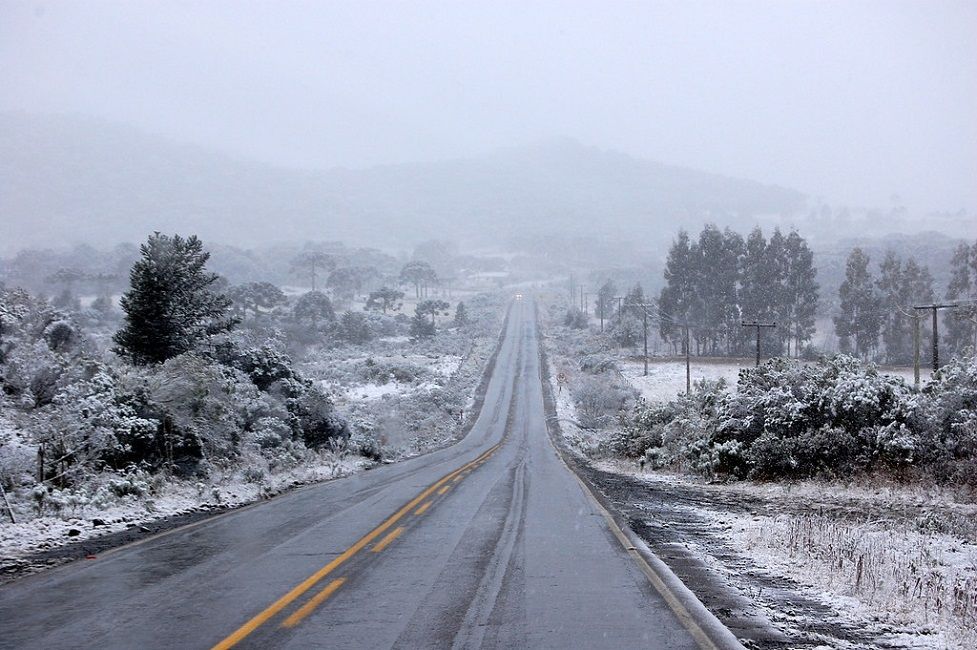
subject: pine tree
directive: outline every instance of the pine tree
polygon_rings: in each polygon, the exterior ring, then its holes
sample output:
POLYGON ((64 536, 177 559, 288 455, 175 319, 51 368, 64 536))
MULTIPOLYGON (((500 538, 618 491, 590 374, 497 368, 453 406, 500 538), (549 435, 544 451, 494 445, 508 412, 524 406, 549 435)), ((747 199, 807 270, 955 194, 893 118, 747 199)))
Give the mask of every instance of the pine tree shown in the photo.
POLYGON ((293 318, 299 323, 311 323, 313 328, 317 329, 320 321, 332 322, 337 319, 331 302, 325 294, 319 291, 309 291, 297 299, 292 312, 293 318))
POLYGON ((853 353, 857 356, 865 357, 877 347, 881 324, 880 301, 875 289, 869 266, 870 258, 859 248, 854 248, 848 258, 846 265, 846 277, 839 289, 840 313, 834 319, 836 333, 839 339, 841 351, 853 353))
POLYGON ((716 354, 727 323, 726 305, 735 304, 737 272, 734 265, 730 274, 726 258, 726 240, 716 226, 710 224, 706 226, 700 234, 698 242, 691 247, 692 272, 694 284, 691 317, 694 325, 693 336, 700 353, 716 354))
POLYGON ((431 266, 425 262, 419 261, 413 261, 407 263, 400 272, 400 281, 405 284, 412 284, 415 289, 415 298, 420 299, 427 296, 428 288, 436 284, 438 280, 437 274, 431 266))
POLYGON ((812 252, 805 241, 795 230, 786 237, 785 248, 787 265, 784 282, 784 297, 782 314, 784 330, 787 342, 787 354, 791 353, 791 339, 793 339, 795 355, 800 356, 801 346, 812 338, 816 330, 815 321, 819 292, 812 252))
MULTIPOLYGON (((885 357, 887 362, 895 364, 907 364, 912 361, 914 353, 914 319, 918 316, 913 309, 913 305, 931 303, 934 299, 932 279, 928 268, 919 266, 912 257, 904 263, 890 250, 880 266, 880 276, 877 282, 881 308, 880 319, 882 340, 885 346, 885 357)), ((928 339, 927 321, 923 319, 920 324, 920 340, 928 339)))
POLYGON ((291 261, 291 269, 292 273, 310 282, 312 291, 316 291, 318 280, 322 274, 334 268, 336 264, 332 256, 322 251, 307 250, 301 253, 291 261))
POLYGON ((365 307, 366 310, 380 310, 384 315, 389 310, 394 311, 398 311, 403 305, 404 292, 384 286, 369 294, 365 307))
POLYGON ((184 239, 178 235, 171 237, 155 232, 140 248, 141 257, 130 270, 130 288, 123 296, 120 303, 125 316, 123 327, 115 334, 116 352, 136 364, 143 365, 161 362, 191 350, 211 335, 231 329, 237 321, 226 316, 231 302, 225 295, 213 291, 212 286, 219 279, 216 274, 208 272, 205 267, 210 255, 196 236, 184 239))
POLYGON ((659 323, 659 332, 662 338, 670 342, 677 347, 683 340, 683 330, 677 323, 681 323, 690 318, 696 290, 691 247, 688 232, 681 230, 671 248, 667 258, 664 274, 666 284, 659 295, 659 308, 661 315, 659 323))
MULTIPOLYGON (((760 228, 755 228, 747 238, 741 260, 740 283, 740 307, 743 318, 750 320, 772 321, 777 319, 778 314, 777 310, 782 291, 779 266, 782 262, 766 240, 760 228)), ((738 349, 741 353, 753 348, 753 335, 748 328, 740 328, 738 349)), ((774 336, 763 337, 765 355, 779 354, 779 343, 774 336)))
MULTIPOLYGON (((963 242, 956 249, 951 261, 951 276, 945 295, 947 299, 954 301, 963 301, 977 299, 977 242, 971 247, 963 242)), ((961 354, 971 347, 977 348, 977 307, 963 306, 950 311, 945 319, 944 334, 944 344, 951 354, 961 354)))
MULTIPOLYGON (((905 338, 905 348, 898 351, 894 363, 910 363, 913 358, 913 344, 914 316, 923 316, 912 311, 911 307, 916 304, 931 304, 935 298, 932 275, 927 267, 918 265, 912 256, 905 264, 903 271, 903 283, 901 291, 903 306, 899 311, 901 320, 904 324, 906 333, 905 338)), ((920 342, 927 340, 931 337, 929 324, 923 319, 920 324, 920 342)))
POLYGON ((768 319, 777 323, 777 328, 771 331, 770 336, 763 337, 765 355, 782 355, 784 346, 790 335, 788 324, 791 301, 788 294, 786 284, 789 267, 789 256, 787 240, 779 228, 775 228, 774 232, 769 241, 765 257, 766 263, 764 271, 767 306, 770 315, 768 319))
POLYGON ((902 310, 908 308, 903 303, 903 292, 905 288, 905 280, 901 261, 892 251, 888 251, 880 266, 880 274, 877 284, 880 295, 880 299, 885 310, 882 317, 881 334, 885 348, 886 358, 890 363, 898 363, 905 353, 911 332, 907 331, 902 310))
POLYGON ((615 301, 616 287, 613 281, 609 279, 599 288, 595 305, 597 317, 603 321, 609 320, 613 313, 613 306, 615 301))
POLYGON ((635 347, 643 336, 643 313, 645 301, 643 290, 639 283, 629 291, 623 299, 621 313, 614 326, 614 335, 620 346, 625 347, 635 347))
POLYGON ((727 228, 724 233, 722 251, 720 258, 714 261, 721 278, 719 296, 721 301, 721 316, 722 328, 721 337, 725 343, 726 353, 731 354, 740 335, 742 315, 739 302, 739 290, 741 263, 744 253, 745 245, 743 237, 727 228))
POLYGON ((454 325, 459 327, 467 324, 469 320, 465 303, 460 301, 456 307, 454 319, 454 325))

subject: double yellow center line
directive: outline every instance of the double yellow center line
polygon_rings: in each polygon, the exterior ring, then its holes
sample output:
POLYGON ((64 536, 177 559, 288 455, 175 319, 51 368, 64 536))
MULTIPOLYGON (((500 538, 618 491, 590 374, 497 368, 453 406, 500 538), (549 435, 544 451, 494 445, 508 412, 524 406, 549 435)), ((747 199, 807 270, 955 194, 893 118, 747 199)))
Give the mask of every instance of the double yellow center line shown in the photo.
MULTIPOLYGON (((213 650, 226 650, 233 647, 308 591, 335 570, 384 533, 436 491, 453 479, 459 478, 462 473, 472 469, 486 460, 501 446, 501 442, 487 450, 477 458, 441 478, 427 488, 378 526, 364 536, 338 556, 303 581, 213 647, 213 650)), ((333 581, 287 618, 283 624, 287 627, 293 627, 344 584, 345 578, 340 578, 333 581)), ((386 536, 373 550, 379 552, 396 539, 403 530, 401 526, 386 536)), ((419 515, 431 505, 429 501, 415 513, 419 515)))

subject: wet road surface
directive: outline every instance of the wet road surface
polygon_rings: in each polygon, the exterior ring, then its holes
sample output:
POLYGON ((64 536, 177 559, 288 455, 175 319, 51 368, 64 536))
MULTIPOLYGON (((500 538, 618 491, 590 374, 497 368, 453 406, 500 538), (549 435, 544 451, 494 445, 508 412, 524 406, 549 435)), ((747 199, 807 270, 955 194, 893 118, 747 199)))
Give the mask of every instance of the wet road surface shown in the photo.
POLYGON ((0 648, 644 648, 681 649, 699 647, 612 532, 603 515, 558 456, 547 435, 534 302, 527 299, 514 302, 480 414, 465 440, 432 454, 302 490, 122 548, 98 558, 20 580, 0 588, 0 648))

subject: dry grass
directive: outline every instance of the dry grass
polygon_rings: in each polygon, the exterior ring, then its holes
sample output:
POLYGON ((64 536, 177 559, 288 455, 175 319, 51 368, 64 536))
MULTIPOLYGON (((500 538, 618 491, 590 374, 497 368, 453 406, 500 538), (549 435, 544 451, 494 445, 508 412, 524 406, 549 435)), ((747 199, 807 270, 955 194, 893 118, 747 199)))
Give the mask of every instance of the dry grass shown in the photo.
POLYGON ((918 530, 918 522, 869 521, 861 524, 815 514, 756 518, 740 526, 736 535, 753 552, 771 556, 790 577, 837 595, 850 597, 857 601, 863 614, 896 627, 941 632, 946 646, 957 648, 977 648, 977 548, 958 537, 918 530))

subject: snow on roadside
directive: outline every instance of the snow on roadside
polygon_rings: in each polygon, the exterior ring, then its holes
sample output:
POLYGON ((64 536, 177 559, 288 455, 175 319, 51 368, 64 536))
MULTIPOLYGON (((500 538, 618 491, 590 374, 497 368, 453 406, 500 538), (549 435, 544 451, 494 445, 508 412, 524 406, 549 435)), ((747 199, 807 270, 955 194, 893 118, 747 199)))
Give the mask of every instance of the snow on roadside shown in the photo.
POLYGON ((700 510, 699 514, 726 528, 728 538, 735 548, 768 572, 792 579, 826 603, 841 604, 840 609, 854 620, 868 620, 877 631, 880 642, 898 647, 971 649, 977 646, 977 547, 952 536, 933 533, 920 533, 899 525, 874 522, 859 524, 813 513, 805 516, 785 515, 775 517, 700 510))
POLYGON ((576 424, 577 420, 576 408, 573 402, 571 392, 568 386, 561 386, 557 379, 556 364, 550 363, 548 379, 554 399, 557 418, 560 426, 560 430, 570 449, 576 453, 585 457, 597 451, 603 437, 600 433, 581 428, 576 424))
POLYGON ((17 524, 12 524, 7 520, 0 524, 0 572, 22 564, 27 556, 76 542, 147 525, 164 518, 196 512, 232 508, 268 498, 292 487, 340 478, 360 471, 372 463, 360 457, 347 457, 334 464, 326 459, 320 464, 302 465, 283 472, 271 474, 258 483, 246 481, 240 473, 225 477, 216 484, 195 484, 185 481, 163 481, 155 493, 121 498, 103 507, 84 505, 73 510, 65 509, 60 516, 50 515, 27 518, 21 513, 17 524))
MULTIPOLYGON (((875 487, 868 485, 852 487, 809 481, 794 485, 742 483, 717 486, 674 474, 645 473, 618 459, 595 462, 599 469, 625 475, 671 493, 698 494, 698 500, 680 499, 670 507, 702 522, 705 529, 722 538, 757 571, 778 580, 789 580, 795 591, 832 609, 848 626, 866 630, 885 647, 970 649, 977 646, 977 506, 946 490, 891 485, 875 487)), ((707 548, 696 549, 717 573, 729 574, 732 569, 709 557, 707 548)), ((754 602, 773 619, 783 619, 772 605, 759 596, 754 602)))

